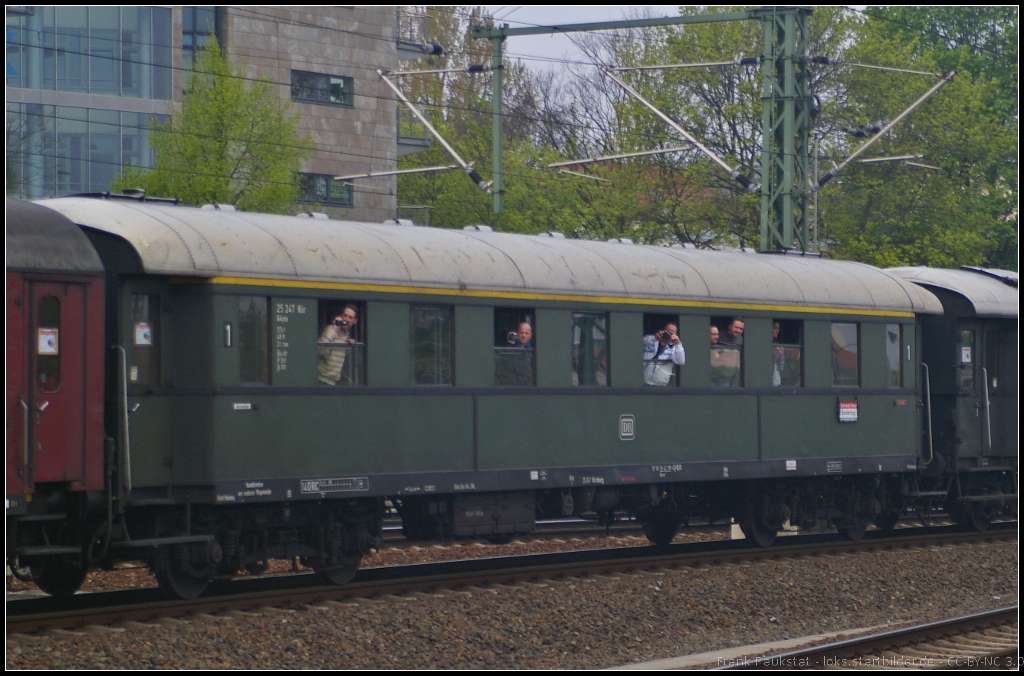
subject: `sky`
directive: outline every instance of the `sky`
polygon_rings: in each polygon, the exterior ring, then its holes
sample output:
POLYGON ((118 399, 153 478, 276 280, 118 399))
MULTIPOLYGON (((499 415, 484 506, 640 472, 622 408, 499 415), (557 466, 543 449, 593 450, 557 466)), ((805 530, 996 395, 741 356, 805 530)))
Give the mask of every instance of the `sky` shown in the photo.
MULTIPOLYGON (((512 28, 623 20, 628 12, 647 7, 655 17, 678 16, 678 5, 664 6, 534 6, 501 5, 503 6, 483 6, 492 13, 498 25, 507 24, 512 28)), ((565 58, 575 61, 585 60, 568 35, 550 35, 513 37, 506 41, 505 56, 523 60, 528 67, 538 69, 555 68, 558 60, 565 58)))

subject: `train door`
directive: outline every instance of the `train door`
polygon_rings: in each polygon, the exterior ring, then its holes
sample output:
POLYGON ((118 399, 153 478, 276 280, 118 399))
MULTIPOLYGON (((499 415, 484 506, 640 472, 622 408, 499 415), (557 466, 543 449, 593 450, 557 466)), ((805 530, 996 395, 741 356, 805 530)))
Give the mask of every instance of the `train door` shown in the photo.
POLYGON ((980 382, 984 372, 980 364, 980 356, 979 342, 984 338, 980 325, 972 322, 960 322, 959 327, 959 338, 955 363, 957 371, 957 443, 958 457, 980 457, 983 448, 984 422, 983 397, 985 385, 980 382))
POLYGON ((1017 433, 1016 359, 1017 345, 1015 325, 1005 322, 988 322, 984 328, 981 379, 979 385, 982 402, 983 430, 982 448, 984 454, 999 457, 1011 457, 1017 454, 1017 433))
POLYGON ((40 282, 30 282, 30 307, 27 342, 29 347, 26 391, 28 395, 29 439, 28 475, 30 483, 53 482, 82 482, 85 478, 86 444, 85 434, 86 412, 85 379, 86 349, 86 286, 81 284, 40 282))

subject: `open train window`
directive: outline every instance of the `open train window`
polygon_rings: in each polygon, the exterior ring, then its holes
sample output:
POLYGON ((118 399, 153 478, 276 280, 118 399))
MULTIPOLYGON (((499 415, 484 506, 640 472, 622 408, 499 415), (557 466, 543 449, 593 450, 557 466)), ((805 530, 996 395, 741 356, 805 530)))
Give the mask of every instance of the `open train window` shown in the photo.
POLYGON ((773 319, 772 324, 772 387, 803 387, 802 370, 803 322, 798 320, 773 319))
POLYGON ((644 314, 643 354, 644 385, 665 387, 678 385, 678 370, 676 366, 681 366, 685 360, 685 350, 678 336, 679 324, 679 315, 655 314, 644 314))
POLYGON ((320 331, 317 344, 318 374, 318 382, 323 385, 350 386, 364 386, 366 382, 366 344, 364 336, 366 328, 365 303, 340 300, 319 300, 318 307, 320 331))
POLYGON ((413 305, 410 312, 411 324, 411 374, 413 385, 451 385, 453 381, 453 310, 451 306, 413 305))
POLYGON ((903 342, 902 324, 886 324, 886 388, 899 388, 903 386, 902 350, 903 342))
POLYGON ((265 384, 269 382, 268 323, 268 301, 267 297, 241 296, 238 300, 238 332, 237 343, 239 350, 239 381, 244 384, 265 384))
POLYGON ((716 388, 743 387, 743 335, 745 323, 742 317, 734 316, 712 317, 710 324, 710 350, 711 386, 716 388))
POLYGON ((859 387, 859 324, 853 323, 831 323, 831 342, 832 386, 859 387))
POLYGON ((574 312, 572 333, 573 339, 573 362, 572 385, 577 386, 609 386, 608 369, 609 358, 608 323, 608 313, 574 312))
POLYGON ((534 310, 519 308, 494 308, 494 319, 495 386, 533 386, 535 382, 535 367, 534 310))

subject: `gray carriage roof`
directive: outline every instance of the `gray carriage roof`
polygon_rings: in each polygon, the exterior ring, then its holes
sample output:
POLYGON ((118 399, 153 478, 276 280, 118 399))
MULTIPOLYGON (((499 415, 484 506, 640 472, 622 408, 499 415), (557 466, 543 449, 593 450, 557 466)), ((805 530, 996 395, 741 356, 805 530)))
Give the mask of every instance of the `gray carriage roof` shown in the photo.
POLYGON ((6 269, 29 272, 63 273, 93 275, 102 275, 104 271, 102 262, 84 233, 66 217, 56 212, 26 201, 7 199, 6 204, 6 269))
POLYGON ((1018 273, 1010 271, 980 268, 966 267, 956 270, 919 267, 890 268, 888 271, 915 283, 957 293, 970 302, 977 316, 982 317, 1007 318, 1018 318, 1019 311, 1018 273))
POLYGON ((388 290, 430 290, 451 294, 582 301, 586 299, 735 308, 846 312, 868 314, 941 313, 941 305, 931 293, 872 266, 808 257, 701 251, 498 233, 344 221, 192 208, 153 203, 87 198, 62 198, 43 202, 79 224, 122 237, 136 250, 147 273, 205 277, 225 282, 237 278, 302 281, 311 283, 351 285, 388 290))

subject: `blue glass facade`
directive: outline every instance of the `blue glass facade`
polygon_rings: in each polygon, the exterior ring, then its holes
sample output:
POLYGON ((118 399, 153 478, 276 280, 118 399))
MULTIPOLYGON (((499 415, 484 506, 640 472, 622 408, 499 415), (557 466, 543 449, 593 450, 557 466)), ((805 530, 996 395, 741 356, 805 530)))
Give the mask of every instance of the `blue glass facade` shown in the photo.
POLYGON ((8 6, 6 14, 7 194, 24 199, 109 190, 110 183, 126 164, 150 167, 153 159, 148 140, 151 117, 167 118, 155 111, 168 111, 172 92, 172 9, 165 7, 94 7, 8 6))
POLYGON ((149 99, 171 99, 171 9, 159 7, 40 7, 8 8, 6 20, 7 48, 7 87, 87 93, 149 99))

